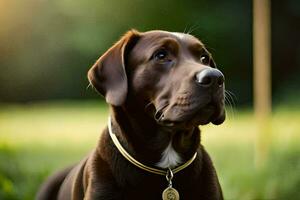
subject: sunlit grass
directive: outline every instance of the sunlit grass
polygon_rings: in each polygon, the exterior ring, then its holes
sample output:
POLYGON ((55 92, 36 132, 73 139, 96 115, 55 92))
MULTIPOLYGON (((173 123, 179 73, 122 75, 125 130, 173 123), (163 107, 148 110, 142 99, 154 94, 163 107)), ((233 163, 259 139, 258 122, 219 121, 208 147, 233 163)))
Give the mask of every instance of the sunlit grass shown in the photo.
MULTIPOLYGON (((103 129, 106 125, 108 114, 108 108, 104 103, 94 102, 55 102, 23 105, 2 105, 0 109, 0 199, 32 199, 39 185, 46 176, 53 172, 79 160, 95 146, 103 129)), ((250 200, 255 199, 296 199, 300 197, 300 173, 300 133, 300 110, 279 107, 275 109, 270 122, 269 135, 273 137, 268 138, 269 148, 269 155, 263 167, 259 168, 255 167, 255 144, 258 128, 252 113, 247 110, 238 110, 231 114, 223 125, 217 126, 210 125, 202 127, 202 143, 211 155, 216 167, 226 199, 250 200)))

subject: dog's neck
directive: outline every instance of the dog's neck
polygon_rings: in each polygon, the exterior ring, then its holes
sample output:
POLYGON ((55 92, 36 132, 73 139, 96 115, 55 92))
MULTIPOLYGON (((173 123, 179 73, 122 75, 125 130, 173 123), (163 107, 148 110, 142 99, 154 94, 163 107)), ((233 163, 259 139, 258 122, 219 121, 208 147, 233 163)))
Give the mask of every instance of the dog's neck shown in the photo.
POLYGON ((152 166, 157 166, 163 168, 174 167, 191 158, 199 146, 200 140, 200 132, 197 126, 188 130, 173 130, 169 128, 165 128, 157 124, 155 120, 134 107, 112 107, 112 124, 114 131, 121 143, 130 154, 143 163, 152 166))

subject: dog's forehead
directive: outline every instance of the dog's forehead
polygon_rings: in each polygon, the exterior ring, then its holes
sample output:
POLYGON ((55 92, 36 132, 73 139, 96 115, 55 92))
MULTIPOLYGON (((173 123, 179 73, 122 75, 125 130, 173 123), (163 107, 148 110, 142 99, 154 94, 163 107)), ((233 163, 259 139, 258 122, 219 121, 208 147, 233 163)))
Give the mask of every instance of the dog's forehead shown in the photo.
POLYGON ((146 60, 151 56, 154 51, 161 47, 164 43, 164 42, 169 41, 177 43, 179 48, 187 48, 195 46, 196 46, 197 49, 199 46, 205 48, 203 44, 200 40, 193 36, 189 34, 176 32, 170 32, 158 30, 154 30, 156 31, 150 31, 142 33, 141 32, 140 38, 137 43, 132 50, 130 56, 131 54, 130 59, 135 61, 134 62, 140 63, 146 60))
POLYGON ((159 30, 154 30, 156 31, 152 31, 144 32, 142 35, 141 43, 147 46, 150 45, 154 45, 167 38, 173 39, 179 43, 179 44, 186 45, 201 44, 199 45, 204 46, 202 42, 197 38, 192 35, 186 33, 174 32, 163 31, 159 30))

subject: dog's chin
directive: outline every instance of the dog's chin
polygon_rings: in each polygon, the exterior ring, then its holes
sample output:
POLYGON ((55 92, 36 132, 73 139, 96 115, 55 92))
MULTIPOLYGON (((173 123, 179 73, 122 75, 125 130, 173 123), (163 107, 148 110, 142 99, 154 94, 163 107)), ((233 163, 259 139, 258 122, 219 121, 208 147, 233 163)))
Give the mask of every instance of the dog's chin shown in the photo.
POLYGON ((176 129, 186 129, 194 127, 201 125, 205 125, 211 123, 215 125, 219 125, 223 123, 224 122, 226 117, 224 108, 220 105, 207 105, 195 111, 187 112, 164 112, 161 117, 157 122, 162 126, 163 126, 176 129), (182 114, 175 115, 173 114, 176 113, 180 113, 182 114))

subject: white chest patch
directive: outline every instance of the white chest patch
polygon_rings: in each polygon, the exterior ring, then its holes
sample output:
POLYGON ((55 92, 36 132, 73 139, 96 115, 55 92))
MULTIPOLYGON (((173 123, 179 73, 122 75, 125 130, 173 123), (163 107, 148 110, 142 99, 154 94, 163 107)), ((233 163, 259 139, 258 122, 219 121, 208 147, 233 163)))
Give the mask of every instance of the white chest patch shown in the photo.
POLYGON ((162 154, 162 157, 160 161, 155 165, 161 168, 173 168, 177 166, 182 163, 181 158, 177 152, 176 152, 172 146, 172 142, 171 140, 169 144, 162 154))

